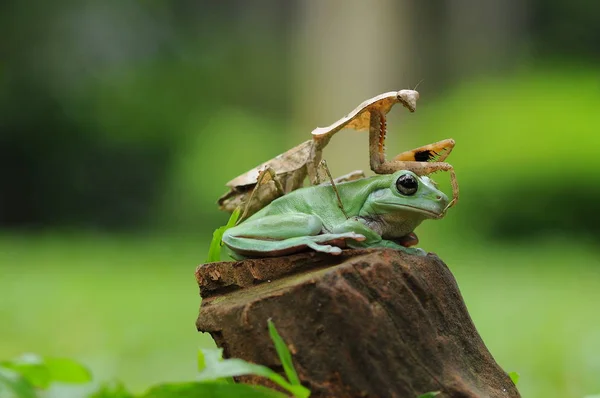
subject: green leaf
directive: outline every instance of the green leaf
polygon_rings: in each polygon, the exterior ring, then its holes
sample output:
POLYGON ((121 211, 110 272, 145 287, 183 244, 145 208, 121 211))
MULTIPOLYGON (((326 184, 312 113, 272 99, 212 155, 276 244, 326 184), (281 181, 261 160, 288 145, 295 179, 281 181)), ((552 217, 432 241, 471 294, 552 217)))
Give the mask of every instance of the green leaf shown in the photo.
POLYGON ((42 389, 47 389, 51 382, 50 374, 47 368, 40 364, 18 364, 7 362, 2 364, 6 369, 9 369, 20 375, 21 377, 34 387, 42 389))
POLYGON ((432 391, 434 392, 429 392, 421 395, 417 398, 431 398, 435 397, 440 394, 441 394, 441 391, 432 391))
POLYGON ((50 374, 50 378, 52 382, 56 382, 74 384, 88 383, 92 380, 92 376, 89 370, 84 366, 73 360, 65 358, 45 358, 44 362, 50 374))
POLYGON ((210 382, 205 382, 201 383, 198 382, 194 383, 177 383, 160 385, 152 388, 139 398, 236 398, 240 397, 249 398, 283 398, 287 396, 270 388, 240 384, 226 384, 210 382))
POLYGON ((286 344, 281 337, 276 329, 274 324, 269 317, 268 322, 269 334, 274 344, 280 360, 282 364, 286 375, 288 379, 292 385, 301 385, 300 381, 296 371, 294 367, 291 354, 286 344))
POLYGON ((88 398, 134 398, 134 395, 128 391, 124 385, 120 382, 116 382, 114 383, 110 383, 104 384, 96 391, 88 398))
MULTIPOLYGON (((208 356, 208 363, 213 363, 217 361, 222 361, 222 349, 218 348, 216 349, 207 349, 205 350, 199 349, 197 355, 198 371, 201 372, 205 369, 207 365, 207 361, 206 356, 208 356)), ((231 383, 236 383, 232 377, 224 377, 215 380, 231 383)))
POLYGON ((32 354, 26 354, 14 360, 4 362, 0 365, 13 370, 19 374, 35 387, 45 389, 53 382, 77 384, 90 382, 92 378, 90 372, 82 365, 70 359, 60 358, 45 358, 32 354))
POLYGON ((16 397, 21 398, 36 398, 36 394, 33 386, 29 383, 21 376, 13 370, 1 367, 0 368, 0 393, 5 388, 12 392, 16 397))
POLYGON ((199 372, 201 372, 205 369, 207 365, 206 360, 206 356, 208 355, 212 355, 215 351, 219 352, 219 358, 223 357, 222 356, 222 349, 198 349, 197 356, 197 368, 199 372))
POLYGON ((97 390, 88 397, 90 398, 134 398, 134 395, 132 393, 128 392, 124 385, 120 382, 116 382, 112 383, 108 383, 104 384, 97 390))
POLYGON ((267 378, 293 394, 296 397, 308 397, 311 391, 300 385, 292 385, 280 375, 267 367, 247 362, 240 359, 221 359, 222 350, 218 349, 201 349, 203 357, 204 368, 199 372, 198 379, 201 381, 214 381, 225 378, 246 375, 257 375, 267 378))
POLYGON ((232 213, 226 225, 218 228, 213 232, 213 236, 210 244, 209 249, 208 257, 206 261, 207 263, 212 262, 216 262, 220 261, 221 257, 222 239, 223 235, 226 230, 235 226, 239 218, 241 212, 240 208, 236 208, 232 213))
POLYGON ((520 378, 520 374, 517 372, 509 372, 508 374, 510 378, 516 386, 520 378))
POLYGON ((17 373, 31 385, 38 388, 45 389, 50 385, 51 381, 50 372, 43 362, 42 358, 34 354, 25 354, 14 360, 2 362, 0 365, 17 373))
POLYGON ((228 229, 233 227, 236 225, 239 218, 241 214, 241 210, 238 206, 232 213, 225 227, 228 229))
POLYGON ((209 247, 209 251, 208 256, 205 262, 207 263, 220 261, 221 254, 222 238, 223 234, 225 231, 225 227, 219 227, 213 232, 213 236, 209 247))

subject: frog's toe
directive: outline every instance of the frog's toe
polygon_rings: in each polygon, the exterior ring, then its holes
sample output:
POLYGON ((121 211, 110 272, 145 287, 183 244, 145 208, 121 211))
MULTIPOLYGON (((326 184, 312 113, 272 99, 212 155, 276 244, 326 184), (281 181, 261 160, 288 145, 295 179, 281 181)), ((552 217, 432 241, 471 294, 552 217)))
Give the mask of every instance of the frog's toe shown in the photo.
POLYGON ((351 239, 360 242, 366 240, 366 237, 363 235, 358 233, 352 232, 347 232, 349 233, 338 234, 339 238, 346 239, 351 239))
POLYGON ((315 247, 312 248, 318 251, 334 255, 338 255, 342 253, 342 249, 336 246, 326 245, 319 245, 315 247))
POLYGON ((366 240, 366 236, 365 236, 361 234, 356 233, 352 233, 352 235, 353 235, 351 239, 355 239, 353 240, 361 242, 366 240))
POLYGON ((409 254, 411 254, 419 256, 426 256, 427 254, 428 253, 424 250, 420 248, 411 248, 406 250, 409 254))
POLYGON ((342 249, 338 247, 332 246, 328 246, 329 250, 328 253, 334 255, 338 255, 342 253, 342 249))

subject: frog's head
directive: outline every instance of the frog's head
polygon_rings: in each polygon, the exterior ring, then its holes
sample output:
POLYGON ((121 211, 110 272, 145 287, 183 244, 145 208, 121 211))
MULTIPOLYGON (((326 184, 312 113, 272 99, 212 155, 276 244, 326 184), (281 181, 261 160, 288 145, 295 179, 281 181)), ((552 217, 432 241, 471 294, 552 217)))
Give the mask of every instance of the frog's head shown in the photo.
POLYGON ((412 214, 417 218, 442 218, 449 202, 448 197, 436 187, 435 183, 429 177, 420 177, 411 171, 403 170, 397 172, 390 176, 391 184, 385 189, 380 189, 372 193, 370 199, 370 209, 376 214, 391 214, 402 213, 405 217, 412 214))

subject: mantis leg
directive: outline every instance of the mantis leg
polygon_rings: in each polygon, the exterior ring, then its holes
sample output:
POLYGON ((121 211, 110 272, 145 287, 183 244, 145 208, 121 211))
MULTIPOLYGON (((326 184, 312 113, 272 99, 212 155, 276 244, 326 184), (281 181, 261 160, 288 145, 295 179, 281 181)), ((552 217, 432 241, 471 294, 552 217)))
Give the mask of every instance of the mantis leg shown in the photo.
POLYGON ((457 203, 459 196, 459 190, 453 166, 448 163, 442 161, 448 156, 454 146, 454 140, 451 139, 442 141, 399 154, 391 161, 387 161, 385 157, 385 137, 387 132, 385 115, 377 112, 371 112, 369 136, 370 165, 372 170, 378 174, 391 174, 400 170, 409 170, 421 176, 430 174, 439 171, 448 171, 450 174, 450 179, 453 192, 453 198, 446 210, 457 203), (437 159, 441 161, 429 162, 430 159, 437 159))
POLYGON ((446 139, 441 141, 413 149, 399 154, 392 159, 395 161, 407 161, 444 162, 451 152, 455 145, 455 141, 452 139, 446 139))
MULTIPOLYGON (((319 168, 324 170, 328 177, 330 183, 333 189, 337 199, 337 202, 338 206, 346 218, 348 220, 348 216, 346 212, 338 190, 336 186, 336 183, 332 176, 325 160, 326 159, 322 159, 319 165, 319 168)), ((320 179, 319 177, 319 181, 320 183, 320 179)))
POLYGON ((453 206, 457 203, 459 196, 459 189, 455 172, 453 166, 448 163, 442 162, 428 162, 406 161, 386 161, 385 163, 380 165, 376 171, 378 174, 389 174, 399 170, 409 170, 420 176, 428 175, 438 171, 447 171, 450 175, 450 181, 453 193, 453 198, 444 211, 453 206))
POLYGON ((344 182, 348 182, 358 180, 364 178, 366 178, 364 171, 360 170, 356 170, 349 173, 333 179, 334 184, 339 184, 344 182))
POLYGON ((284 195, 285 191, 279 180, 275 171, 272 168, 268 167, 258 173, 257 182, 244 206, 244 207, 238 222, 239 223, 275 199, 284 195))

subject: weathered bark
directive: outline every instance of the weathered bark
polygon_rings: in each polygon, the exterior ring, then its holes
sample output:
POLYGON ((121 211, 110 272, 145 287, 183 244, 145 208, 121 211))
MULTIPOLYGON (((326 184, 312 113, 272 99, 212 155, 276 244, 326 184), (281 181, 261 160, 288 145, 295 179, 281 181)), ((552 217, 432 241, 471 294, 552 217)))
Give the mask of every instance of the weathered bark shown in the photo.
MULTIPOLYGON (((197 323, 198 330, 209 332, 228 357, 236 357, 282 370, 267 330, 267 319, 271 318, 293 354, 294 363, 302 382, 313 391, 313 397, 415 397, 430 391, 442 391, 441 397, 520 397, 518 392, 508 376, 496 363, 478 334, 467 311, 454 278, 445 264, 436 256, 417 257, 393 250, 345 250, 341 256, 305 253, 280 258, 248 260, 230 263, 212 263, 199 266, 196 275, 203 298, 197 323)), ((247 377, 242 381, 260 384, 267 384, 260 378, 247 377)))

